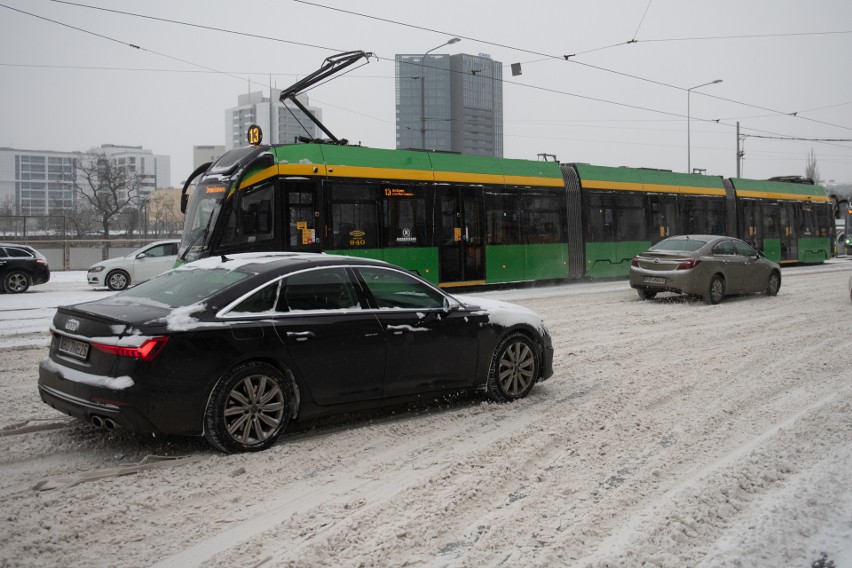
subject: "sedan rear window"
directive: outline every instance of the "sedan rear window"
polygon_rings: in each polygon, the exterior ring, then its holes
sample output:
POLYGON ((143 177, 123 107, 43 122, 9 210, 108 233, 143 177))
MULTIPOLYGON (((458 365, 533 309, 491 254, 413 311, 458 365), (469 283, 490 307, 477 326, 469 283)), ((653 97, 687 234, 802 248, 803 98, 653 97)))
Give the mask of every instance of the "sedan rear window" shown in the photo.
POLYGON ((13 248, 6 248, 6 252, 8 257, 17 258, 32 258, 33 256, 29 253, 21 249, 13 248))
POLYGON ((119 299, 134 298, 145 298, 155 302, 173 307, 179 307, 188 306, 202 301, 232 285, 253 275, 236 270, 218 268, 216 269, 189 269, 169 271, 155 278, 114 296, 119 299))
POLYGON ((660 251, 664 250, 671 251, 696 251, 708 242, 696 239, 684 239, 666 239, 652 246, 649 250, 656 251, 660 251))

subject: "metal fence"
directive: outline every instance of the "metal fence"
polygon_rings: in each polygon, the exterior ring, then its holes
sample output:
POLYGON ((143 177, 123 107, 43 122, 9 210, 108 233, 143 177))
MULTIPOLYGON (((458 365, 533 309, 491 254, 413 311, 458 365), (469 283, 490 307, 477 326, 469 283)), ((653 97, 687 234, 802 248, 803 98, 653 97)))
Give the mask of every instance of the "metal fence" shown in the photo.
POLYGON ((65 216, 24 216, 0 215, 0 242, 22 244, 26 244, 44 254, 52 271, 86 270, 95 263, 111 258, 123 256, 148 243, 160 240, 180 238, 178 234, 159 231, 107 239, 94 235, 80 238, 71 232, 65 216))

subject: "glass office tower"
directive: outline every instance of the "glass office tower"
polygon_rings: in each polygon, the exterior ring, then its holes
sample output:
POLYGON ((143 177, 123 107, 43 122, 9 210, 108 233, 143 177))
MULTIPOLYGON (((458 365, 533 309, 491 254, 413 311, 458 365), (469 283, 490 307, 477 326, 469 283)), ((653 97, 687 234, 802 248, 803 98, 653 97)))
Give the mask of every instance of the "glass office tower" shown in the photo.
POLYGON ((404 54, 396 56, 396 147, 400 149, 413 148, 457 152, 465 154, 503 157, 502 64, 485 55, 404 54))

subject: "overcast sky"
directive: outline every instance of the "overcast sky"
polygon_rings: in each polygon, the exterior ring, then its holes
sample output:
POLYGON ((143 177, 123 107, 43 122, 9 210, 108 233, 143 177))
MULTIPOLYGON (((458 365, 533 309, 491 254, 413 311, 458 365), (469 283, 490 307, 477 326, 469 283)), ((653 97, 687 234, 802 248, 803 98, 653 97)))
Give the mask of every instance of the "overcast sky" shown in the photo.
POLYGON ((729 178, 736 174, 736 122, 745 138, 742 177, 761 178, 804 174, 809 151, 814 150, 822 180, 852 183, 852 141, 852 103, 852 3, 848 0, 721 0, 454 1, 224 0, 79 0, 87 5, 47 0, 0 0, 0 146, 75 152, 103 144, 139 145, 172 158, 172 185, 178 185, 192 169, 192 145, 225 144, 224 110, 237 104, 237 95, 271 85, 280 89, 318 68, 323 59, 339 51, 362 50, 375 53, 378 59, 310 92, 311 103, 323 108, 323 121, 336 136, 371 147, 394 148, 394 54, 425 52, 458 35, 463 40, 432 53, 485 53, 504 64, 505 157, 535 159, 539 153, 556 154, 560 161, 687 171, 689 139, 692 167, 729 178), (521 62, 523 74, 513 78, 508 65, 521 62), (137 14, 108 13, 93 6, 137 14), (719 78, 720 83, 686 91, 719 78), (229 30, 216 31, 184 24, 229 30))

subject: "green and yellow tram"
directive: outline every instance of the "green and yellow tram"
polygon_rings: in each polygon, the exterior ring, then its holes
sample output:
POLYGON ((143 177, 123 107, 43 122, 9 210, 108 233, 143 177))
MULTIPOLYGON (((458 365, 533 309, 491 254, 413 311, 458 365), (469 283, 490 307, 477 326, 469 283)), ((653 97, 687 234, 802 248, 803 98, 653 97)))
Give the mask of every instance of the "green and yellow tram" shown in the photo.
POLYGON ((582 272, 571 275, 591 277, 626 276, 633 257, 661 239, 678 234, 712 234, 738 236, 764 252, 770 259, 783 264, 823 262, 831 256, 831 240, 834 212, 831 199, 824 189, 803 178, 776 178, 771 180, 725 179, 718 177, 657 170, 573 164, 562 168, 570 192, 579 193, 579 198, 574 199, 582 213, 580 230, 571 232, 575 240, 582 243, 582 272))
POLYGON ((468 286, 567 279, 627 276, 632 257, 660 239, 677 233, 735 234, 764 250, 768 257, 779 262, 820 262, 829 257, 833 218, 832 204, 822 187, 804 183, 735 179, 653 170, 468 156, 448 153, 378 149, 333 144, 309 143, 238 148, 196 171, 190 179, 201 176, 191 196, 183 204, 187 216, 180 256, 185 262, 204 256, 263 250, 328 252, 381 259, 415 271, 439 286, 468 286))
POLYGON ((466 156, 427 152, 387 150, 323 144, 300 144, 237 149, 226 154, 208 168, 189 199, 181 256, 186 261, 204 256, 252 250, 322 251, 381 259, 406 267, 443 286, 473 285, 566 278, 568 271, 565 186, 559 166, 554 163, 466 156))

